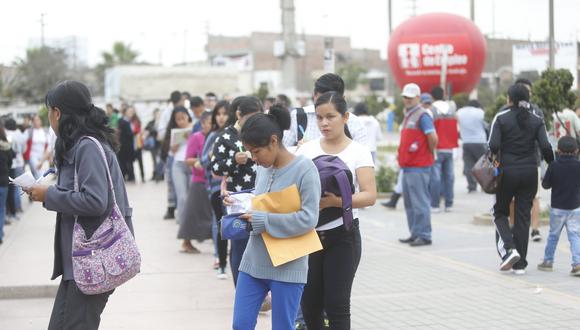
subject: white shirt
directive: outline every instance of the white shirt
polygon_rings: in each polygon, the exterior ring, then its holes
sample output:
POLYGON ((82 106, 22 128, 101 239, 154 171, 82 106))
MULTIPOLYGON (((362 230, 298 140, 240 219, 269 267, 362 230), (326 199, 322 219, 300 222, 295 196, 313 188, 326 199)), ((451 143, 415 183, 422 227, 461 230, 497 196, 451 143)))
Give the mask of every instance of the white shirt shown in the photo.
POLYGON ((571 137, 576 138, 580 132, 580 120, 574 111, 569 109, 565 109, 558 113, 558 118, 554 113, 553 118, 553 126, 554 136, 558 139, 564 136, 568 135, 568 130, 571 137), (563 127, 562 123, 565 125, 563 127))
POLYGON ((371 152, 377 152, 377 143, 383 138, 381 132, 380 124, 376 118, 372 116, 359 116, 358 118, 363 125, 365 129, 367 138, 367 142, 366 147, 367 145, 371 152))
POLYGON ((6 134, 8 142, 10 142, 15 155, 13 159, 12 165, 11 169, 24 167, 24 163, 23 154, 26 148, 27 135, 23 133, 18 129, 13 131, 9 130, 6 130, 6 134))
MULTIPOLYGON (((351 172, 353 177, 353 181, 355 188, 355 193, 359 192, 359 184, 357 179, 356 170, 360 168, 367 167, 374 168, 374 162, 369 148, 353 140, 344 150, 337 154, 328 154, 321 148, 321 139, 317 139, 308 142, 301 146, 297 151, 297 155, 303 155, 310 159, 313 159, 321 155, 332 155, 337 156, 347 165, 351 172)), ((315 229, 321 231, 336 228, 343 224, 343 219, 341 217, 315 229)), ((358 209, 353 208, 352 210, 354 219, 358 218, 358 209)))
POLYGON ((33 128, 32 135, 32 142, 31 147, 30 158, 35 160, 40 159, 43 157, 46 148, 48 144, 48 137, 46 132, 44 128, 33 128))
MULTIPOLYGON (((307 126, 305 129, 304 136, 305 142, 311 140, 320 139, 322 135, 318 127, 315 109, 315 105, 310 105, 303 108, 307 118, 307 126)), ((364 145, 368 145, 367 134, 364 126, 360 120, 360 118, 351 113, 350 114, 347 124, 353 140, 364 145)), ((291 111, 291 122, 290 129, 284 132, 283 143, 286 147, 296 146, 297 140, 297 132, 298 126, 297 122, 296 109, 291 111)))

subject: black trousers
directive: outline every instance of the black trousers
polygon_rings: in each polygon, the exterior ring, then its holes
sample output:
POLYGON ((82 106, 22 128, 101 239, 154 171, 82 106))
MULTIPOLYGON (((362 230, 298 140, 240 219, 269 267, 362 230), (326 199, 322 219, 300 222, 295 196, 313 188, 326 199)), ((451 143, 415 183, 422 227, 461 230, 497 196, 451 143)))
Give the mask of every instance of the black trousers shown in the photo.
POLYGON ((114 290, 102 294, 94 295, 86 295, 81 292, 74 281, 69 280, 67 281, 61 281, 55 300, 48 328, 50 330, 87 330, 98 329, 100 322, 100 316, 103 311, 110 296, 114 290))
POLYGON ((304 289, 301 305, 305 322, 308 329, 323 329, 323 311, 325 311, 329 321, 330 329, 337 330, 350 329, 350 301, 352 285, 361 256, 361 238, 357 219, 352 231, 346 231, 343 226, 318 233, 324 249, 309 255, 309 267, 307 283, 304 289))
POLYGON ((496 242, 499 255, 504 258, 508 250, 515 248, 522 258, 513 266, 513 269, 525 269, 528 263, 526 259, 527 253, 532 203, 537 191, 538 179, 538 173, 536 167, 531 167, 527 168, 510 168, 504 169, 499 191, 496 195, 496 202, 494 206, 494 212, 496 231, 496 242), (509 217, 510 203, 515 197, 515 216, 513 229, 509 225, 509 217))
POLYGON ((219 222, 223 215, 223 206, 219 191, 215 191, 211 196, 211 203, 216 219, 218 222, 217 227, 218 225, 217 236, 217 244, 219 263, 219 268, 226 268, 227 264, 228 240, 222 239, 221 235, 221 231, 220 222, 219 222))
POLYGON ((470 143, 464 143, 463 146, 463 157, 464 165, 463 172, 467 180, 468 184, 468 190, 472 191, 476 190, 477 186, 477 182, 471 173, 471 170, 475 164, 479 159, 486 151, 486 144, 470 143))

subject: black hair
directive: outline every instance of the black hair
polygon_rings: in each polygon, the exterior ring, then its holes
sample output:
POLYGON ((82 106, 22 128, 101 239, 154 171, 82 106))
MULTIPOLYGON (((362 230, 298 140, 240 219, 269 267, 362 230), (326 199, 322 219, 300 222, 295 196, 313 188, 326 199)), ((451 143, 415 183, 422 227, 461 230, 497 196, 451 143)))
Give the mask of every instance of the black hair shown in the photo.
POLYGON ((364 102, 359 102, 361 103, 357 103, 354 108, 354 114, 358 116, 364 115, 368 115, 369 113, 368 107, 366 103, 364 102))
POLYGON ((177 128, 176 117, 177 113, 184 113, 188 116, 188 121, 191 122, 192 120, 191 116, 186 108, 182 106, 178 106, 173 110, 165 132, 165 136, 162 145, 162 152, 161 157, 165 160, 169 152, 170 146, 171 129, 177 128))
POLYGON ((339 75, 331 73, 327 73, 318 78, 315 83, 314 89, 314 93, 324 94, 324 93, 332 91, 337 92, 340 96, 344 96, 344 91, 345 85, 343 79, 339 75))
POLYGON ((13 118, 9 118, 5 121, 4 125, 6 129, 13 131, 17 129, 17 125, 15 120, 13 118))
POLYGON ((192 109, 197 107, 205 105, 204 104, 204 102, 202 98, 198 96, 195 96, 190 98, 190 108, 192 108, 192 109))
POLYGON ((558 150, 563 153, 570 154, 574 154, 578 149, 577 140, 570 136, 564 136, 559 139, 558 144, 558 150))
POLYGON ((217 95, 215 93, 211 92, 207 92, 205 95, 205 97, 210 97, 217 98, 217 95))
POLYGON ((236 111, 240 111, 240 116, 243 117, 249 114, 260 112, 263 112, 263 106, 261 102, 257 97, 253 96, 248 96, 246 97, 240 101, 239 105, 236 111))
POLYGON ((114 130, 108 126, 109 120, 105 111, 93 105, 90 92, 86 85, 77 81, 64 81, 59 83, 48 92, 45 98, 45 104, 49 110, 55 108, 59 109, 61 114, 58 126, 58 135, 56 140, 54 149, 55 153, 55 162, 58 168, 62 163, 65 155, 78 141, 82 136, 91 136, 103 143, 109 144, 116 151, 118 146, 114 130))
POLYGON ((278 96, 277 94, 277 99, 275 103, 278 103, 287 108, 291 107, 292 103, 290 99, 287 95, 283 94, 279 94, 278 96))
POLYGON ((247 98, 247 96, 238 96, 232 101, 230 105, 229 112, 228 121, 226 122, 226 126, 230 126, 235 124, 237 120, 237 118, 236 113, 239 108, 240 104, 243 100, 247 98))
POLYGON ((269 146, 272 134, 278 136, 278 144, 283 147, 282 140, 284 131, 290 128, 290 124, 291 120, 289 111, 282 104, 276 104, 271 107, 269 112, 267 115, 262 113, 254 115, 246 121, 241 130, 240 139, 242 142, 255 147, 264 147, 269 146))
POLYGON ((224 129, 227 125, 228 120, 229 121, 229 117, 231 116, 230 109, 230 104, 227 100, 223 100, 218 102, 214 108, 211 113, 211 117, 212 125, 211 131, 219 131, 220 127, 218 127, 217 119, 216 118, 218 114, 220 109, 224 108, 226 112, 228 115, 228 119, 225 126, 220 129, 224 129))
POLYGON ((473 99, 468 101, 467 106, 478 108, 482 108, 482 107, 478 100, 473 100, 473 99))
POLYGON ((207 111, 203 111, 199 119, 200 124, 201 123, 206 120, 209 119, 211 120, 212 112, 207 111))
POLYGON ((170 100, 174 105, 179 102, 180 102, 182 97, 182 93, 178 91, 173 91, 170 96, 170 100))
POLYGON ((434 86, 431 91, 431 95, 435 101, 439 100, 443 100, 444 96, 444 89, 439 86, 434 86))
POLYGON ((272 97, 267 97, 264 99, 268 101, 272 104, 276 103, 276 98, 272 97))
POLYGON ((7 138, 5 130, 5 126, 0 121, 0 140, 7 142, 7 138))
POLYGON ((517 117, 518 125, 521 129, 525 129, 527 126, 527 122, 530 116, 529 91, 527 87, 523 84, 513 84, 508 90, 508 95, 509 99, 512 104, 510 108, 517 111, 517 117))
POLYGON ((190 99, 191 98, 191 94, 189 92, 185 91, 183 91, 182 94, 183 97, 184 95, 186 99, 190 99))
MULTIPOLYGON (((315 104, 315 109, 322 105, 326 104, 330 104, 334 105, 335 109, 343 116, 348 112, 348 106, 346 100, 338 92, 334 91, 330 91, 321 95, 317 100, 315 104)), ((344 129, 346 136, 352 139, 352 137, 348 128, 348 125, 344 124, 344 129)))
POLYGON ((526 85, 530 87, 532 87, 532 83, 529 79, 525 78, 518 78, 515 82, 515 84, 521 84, 526 85))

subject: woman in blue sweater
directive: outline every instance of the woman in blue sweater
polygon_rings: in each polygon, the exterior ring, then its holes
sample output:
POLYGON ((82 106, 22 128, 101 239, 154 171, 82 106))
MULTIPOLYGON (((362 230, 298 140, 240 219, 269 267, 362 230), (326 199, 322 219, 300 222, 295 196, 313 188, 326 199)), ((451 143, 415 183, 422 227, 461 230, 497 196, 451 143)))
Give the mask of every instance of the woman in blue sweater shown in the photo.
POLYGON ((307 279, 309 257, 305 256, 281 265, 274 267, 268 254, 261 233, 266 232, 275 238, 288 238, 302 235, 313 229, 317 223, 321 190, 318 172, 312 161, 303 156, 296 157, 285 148, 282 143, 283 132, 290 127, 290 117, 287 110, 279 106, 273 106, 268 115, 257 114, 248 119, 241 131, 241 139, 246 149, 251 152, 253 160, 260 166, 257 171, 255 195, 271 192, 280 191, 296 183, 300 195, 301 209, 294 213, 279 214, 256 211, 240 216, 249 222, 252 228, 249 241, 240 265, 235 299, 233 325, 233 329, 254 329, 260 307, 265 296, 270 291, 272 295, 272 329, 294 329, 294 323, 303 289, 307 279))

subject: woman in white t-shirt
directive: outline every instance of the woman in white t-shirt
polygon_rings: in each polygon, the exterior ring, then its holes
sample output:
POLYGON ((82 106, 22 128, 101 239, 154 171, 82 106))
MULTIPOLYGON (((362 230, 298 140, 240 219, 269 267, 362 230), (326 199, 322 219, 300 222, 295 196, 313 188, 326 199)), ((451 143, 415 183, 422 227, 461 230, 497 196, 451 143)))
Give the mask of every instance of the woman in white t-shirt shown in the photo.
POLYGON ((29 164, 31 172, 36 179, 40 175, 39 171, 48 145, 48 135, 46 130, 42 127, 42 123, 40 117, 36 114, 33 119, 33 125, 29 132, 29 142, 26 144, 30 147, 29 156, 29 164))
MULTIPOLYGON (((319 97, 316 103, 317 123, 323 137, 304 144, 297 150, 297 154, 313 159, 321 155, 334 155, 339 157, 349 168, 352 173, 355 192, 352 196, 353 220, 353 227, 350 231, 345 229, 342 218, 321 224, 320 219, 316 229, 324 249, 309 255, 309 266, 308 281, 305 287, 302 300, 302 309, 307 328, 320 330, 323 326, 323 310, 327 315, 331 329, 350 329, 350 298, 352 285, 361 255, 361 238, 358 223, 358 209, 373 205, 376 199, 376 186, 374 174, 374 163, 369 149, 351 139, 346 125, 349 115, 346 102, 342 96, 335 92, 327 92, 319 97)), ((320 210, 331 207, 342 207, 342 198, 326 191, 320 201, 320 210)))
POLYGON ((379 141, 383 139, 380 124, 375 117, 370 115, 367 104, 363 102, 357 104, 354 108, 354 114, 358 117, 365 128, 367 136, 368 147, 371 153, 375 166, 377 163, 377 145, 379 141))

